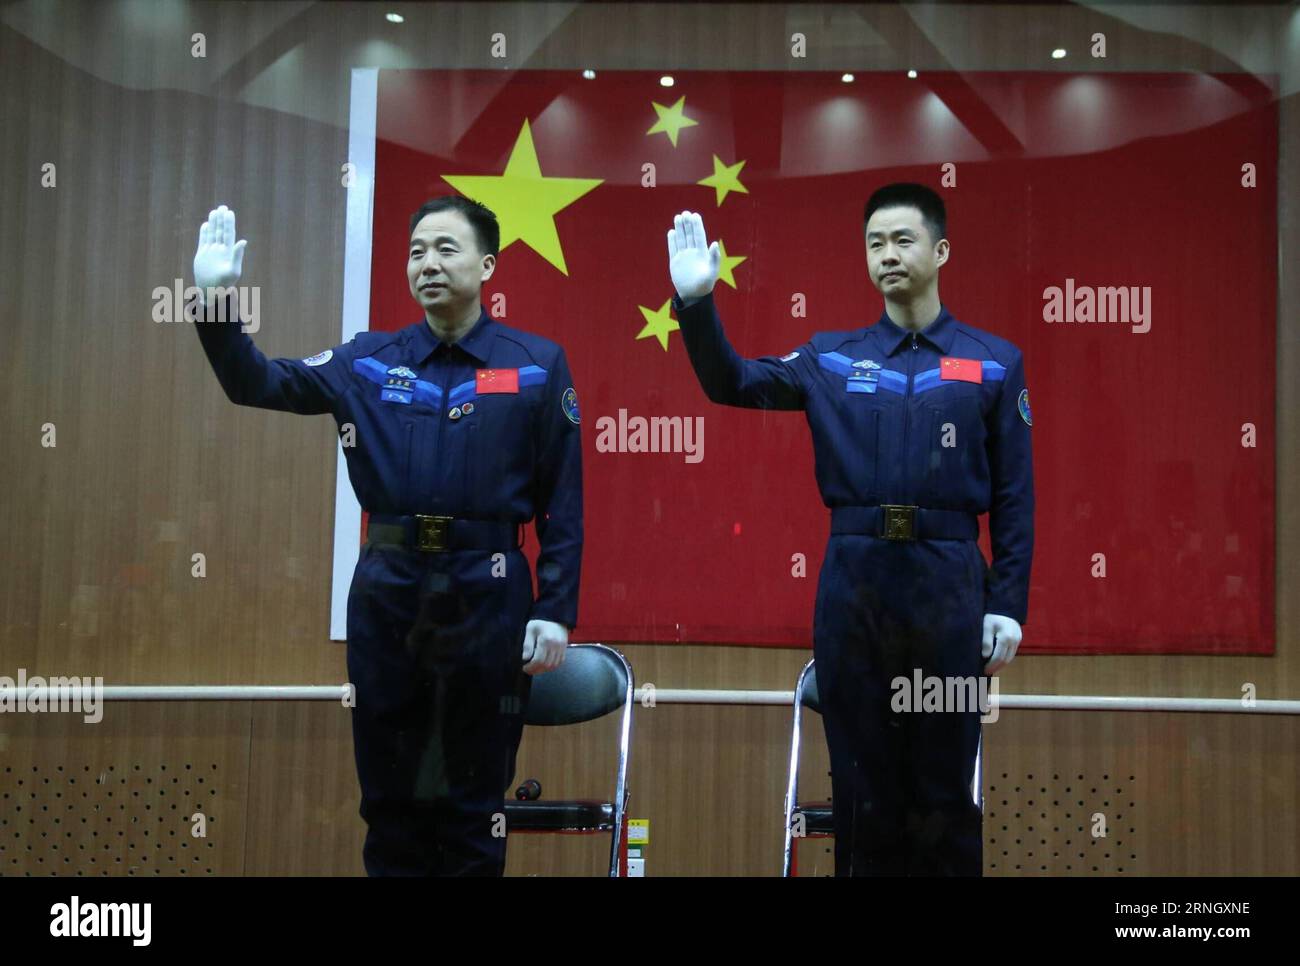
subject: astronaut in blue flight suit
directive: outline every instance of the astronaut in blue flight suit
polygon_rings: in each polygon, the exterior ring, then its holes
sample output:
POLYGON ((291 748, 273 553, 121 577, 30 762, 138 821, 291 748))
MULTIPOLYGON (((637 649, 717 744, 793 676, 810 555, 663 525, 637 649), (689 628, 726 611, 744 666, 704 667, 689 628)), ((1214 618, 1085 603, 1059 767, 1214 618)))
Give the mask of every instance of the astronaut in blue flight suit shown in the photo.
POLYGON ((225 393, 234 403, 303 414, 332 414, 339 425, 352 486, 368 518, 367 538, 354 573, 347 609, 347 665, 356 700, 352 715, 355 755, 367 832, 362 858, 369 875, 503 874, 505 858, 503 796, 512 780, 532 675, 559 667, 576 620, 583 530, 579 409, 564 351, 555 343, 493 320, 480 303, 481 286, 493 272, 500 242, 493 212, 463 197, 447 196, 429 201, 412 216, 407 268, 409 288, 425 317, 395 332, 369 332, 306 359, 267 359, 239 327, 234 296, 221 290, 240 278, 245 241, 236 242, 234 214, 222 205, 203 224, 193 268, 206 305, 191 307, 201 343, 225 393), (521 550, 523 524, 535 519, 540 548, 536 600, 528 561, 521 550))
POLYGON ((978 703, 936 711, 892 710, 898 680, 935 679, 977 689, 980 676, 994 674, 1014 658, 1026 617, 1033 534, 1033 494, 1029 406, 1021 351, 1006 340, 959 321, 938 301, 937 272, 948 256, 945 210, 939 195, 919 184, 894 184, 873 193, 864 214, 869 277, 884 296, 886 311, 873 326, 818 334, 785 356, 742 359, 726 339, 711 293, 718 276, 719 248, 706 240, 700 215, 682 212, 667 235, 675 310, 692 365, 709 400, 727 405, 804 412, 813 437, 816 481, 831 514, 830 534, 818 583, 814 619, 814 657, 831 765, 836 875, 981 875, 981 814, 970 793, 980 730, 978 703), (978 548, 978 513, 990 512, 992 568, 978 548))

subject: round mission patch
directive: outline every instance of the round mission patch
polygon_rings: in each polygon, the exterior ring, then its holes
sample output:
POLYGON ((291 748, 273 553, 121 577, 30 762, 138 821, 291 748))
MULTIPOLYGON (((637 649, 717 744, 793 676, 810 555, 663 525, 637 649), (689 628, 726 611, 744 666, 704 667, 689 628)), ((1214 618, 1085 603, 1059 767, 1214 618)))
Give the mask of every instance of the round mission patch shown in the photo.
POLYGON ((580 418, 578 403, 575 389, 570 387, 562 394, 561 404, 562 410, 567 419, 575 425, 579 424, 580 418))
POLYGON ((1027 388, 1021 390, 1017 402, 1018 410, 1021 417, 1027 425, 1032 426, 1032 421, 1027 388))

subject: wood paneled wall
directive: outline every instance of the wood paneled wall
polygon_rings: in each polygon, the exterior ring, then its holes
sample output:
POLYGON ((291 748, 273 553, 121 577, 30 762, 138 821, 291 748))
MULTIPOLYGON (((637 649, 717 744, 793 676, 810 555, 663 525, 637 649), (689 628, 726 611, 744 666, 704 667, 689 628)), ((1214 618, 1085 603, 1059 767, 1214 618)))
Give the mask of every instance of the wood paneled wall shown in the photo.
MULTIPOLYGON (((1078 47, 1105 31, 1109 56, 1082 69, 1279 73, 1278 652, 1272 657, 1022 657, 1002 677, 1002 692, 1235 696, 1252 681, 1261 698, 1300 698, 1300 342, 1291 307, 1297 302, 1297 51, 1288 7, 406 4, 403 27, 386 24, 384 6, 344 3, 174 5, 51 2, 0 9, 0 407, 10 442, 0 469, 0 673, 103 675, 106 684, 336 684, 346 677, 343 647, 327 640, 336 444, 328 418, 309 419, 232 407, 217 385, 186 324, 152 321, 153 291, 188 279, 198 223, 221 201, 238 211, 240 234, 250 240, 244 282, 262 286, 262 328, 256 341, 270 355, 304 356, 338 341, 350 69, 355 66, 597 69, 1080 70, 1079 60, 1055 64, 1045 54, 1061 37, 1078 47), (507 34, 511 58, 489 57, 490 34, 507 34), (810 38, 807 60, 791 62, 789 35, 810 38), (207 38, 206 58, 192 57, 191 34, 207 38), (56 187, 42 187, 43 165, 55 165, 56 187), (193 554, 203 553, 206 576, 192 577, 193 554)), ((327 703, 110 705, 100 726, 64 716, 0 716, 0 871, 135 874, 359 874, 361 841, 347 712, 327 703), (204 839, 188 838, 190 800, 216 816, 204 839)), ((1297 873, 1296 718, 1011 712, 986 730, 987 871, 991 874, 1297 873), (1034 788, 1054 802, 1081 802, 1070 815, 1114 809, 1112 854, 1072 859, 1064 804, 1029 833, 1034 788)), ((670 707, 637 710, 632 776, 633 816, 650 819, 649 874, 773 874, 780 868, 780 813, 790 716, 784 708, 670 707)), ((807 651, 630 644, 626 649, 641 680, 661 687, 790 688, 807 651)), ((612 725, 527 735, 518 777, 540 776, 550 793, 600 794, 612 768, 612 725)), ((597 874, 607 845, 599 838, 520 837, 511 841, 511 873, 597 874)), ((805 798, 829 795, 820 733, 814 716, 805 759, 805 798)), ((799 860, 805 873, 827 869, 825 843, 805 843, 799 860)))

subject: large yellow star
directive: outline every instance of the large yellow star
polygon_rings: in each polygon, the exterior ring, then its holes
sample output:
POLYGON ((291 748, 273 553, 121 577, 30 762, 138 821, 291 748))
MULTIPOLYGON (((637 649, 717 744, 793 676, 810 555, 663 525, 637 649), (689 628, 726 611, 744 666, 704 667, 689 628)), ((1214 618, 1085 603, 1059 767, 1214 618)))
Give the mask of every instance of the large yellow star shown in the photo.
POLYGON ((646 321, 646 325, 636 337, 637 340, 650 337, 654 337, 658 339, 664 351, 668 351, 668 339, 670 332, 679 331, 679 323, 670 316, 671 300, 666 300, 657 311, 638 304, 638 308, 646 321))
POLYGON ((666 107, 656 102, 651 103, 659 117, 654 125, 646 132, 647 136, 656 133, 666 133, 675 148, 677 144, 679 131, 684 127, 695 126, 700 122, 684 115, 684 103, 685 99, 684 94, 677 102, 670 107, 666 107))
POLYGON ((728 193, 732 191, 743 193, 749 193, 746 187, 740 182, 738 177, 740 170, 746 162, 742 160, 731 166, 724 165, 717 156, 713 154, 714 173, 696 183, 700 185, 716 187, 716 204, 720 206, 728 193))
POLYGON ((504 250, 516 240, 522 241, 564 274, 569 275, 554 220, 554 215, 602 183, 602 179, 544 177, 541 172, 529 124, 525 119, 503 174, 498 176, 468 175, 442 175, 443 179, 463 194, 484 204, 496 213, 500 227, 500 250, 504 250))
POLYGON ((725 245, 721 238, 718 238, 720 257, 719 280, 729 285, 734 289, 737 287, 731 270, 747 259, 747 256, 728 256, 725 245))

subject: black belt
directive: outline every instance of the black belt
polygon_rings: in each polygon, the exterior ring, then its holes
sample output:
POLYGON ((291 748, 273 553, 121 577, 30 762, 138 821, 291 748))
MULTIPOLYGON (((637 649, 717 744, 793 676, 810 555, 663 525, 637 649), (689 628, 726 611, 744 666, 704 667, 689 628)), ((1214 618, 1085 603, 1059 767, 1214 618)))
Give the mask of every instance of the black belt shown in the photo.
POLYGON ((465 549, 493 551, 508 551, 522 547, 521 524, 501 521, 455 518, 446 516, 370 514, 367 532, 367 542, 382 545, 396 545, 416 550, 432 552, 465 549))
POLYGON ((909 505, 883 505, 874 507, 842 506, 831 508, 831 534, 867 534, 890 540, 946 539, 979 539, 978 515, 969 512, 936 509, 909 505))

